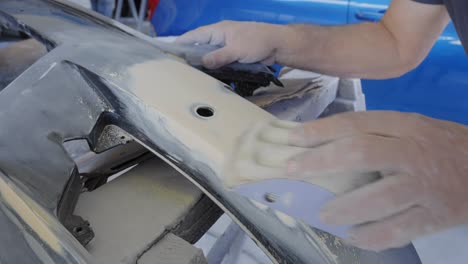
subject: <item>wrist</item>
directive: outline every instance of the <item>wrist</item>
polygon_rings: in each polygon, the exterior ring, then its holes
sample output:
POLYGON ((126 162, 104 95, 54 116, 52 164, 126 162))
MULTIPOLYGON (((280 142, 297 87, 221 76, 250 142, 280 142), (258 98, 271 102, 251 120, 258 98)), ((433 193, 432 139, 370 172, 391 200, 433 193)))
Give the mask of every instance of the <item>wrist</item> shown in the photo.
POLYGON ((318 38, 314 36, 320 31, 320 26, 300 24, 293 24, 291 25, 283 25, 276 31, 280 33, 276 35, 278 39, 274 50, 276 62, 283 65, 292 66, 300 66, 304 63, 303 61, 305 56, 309 57, 313 51, 311 48, 313 39, 316 46, 318 38))

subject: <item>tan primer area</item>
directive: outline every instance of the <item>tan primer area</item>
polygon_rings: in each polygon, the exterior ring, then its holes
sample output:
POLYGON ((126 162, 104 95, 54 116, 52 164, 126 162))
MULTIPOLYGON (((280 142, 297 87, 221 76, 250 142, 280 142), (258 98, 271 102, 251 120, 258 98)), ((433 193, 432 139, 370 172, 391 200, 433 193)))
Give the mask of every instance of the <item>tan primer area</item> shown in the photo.
POLYGON ((203 74, 189 66, 169 59, 162 59, 134 65, 130 70, 132 92, 142 100, 146 106, 157 112, 164 120, 165 129, 175 138, 179 140, 192 151, 193 158, 209 165, 219 176, 228 153, 232 153, 236 146, 236 138, 253 125, 264 120, 272 119, 271 115, 249 102, 228 91, 221 83, 209 76, 203 74), (205 105, 214 109, 215 113, 213 117, 205 119, 196 116, 194 112, 198 105, 205 105))

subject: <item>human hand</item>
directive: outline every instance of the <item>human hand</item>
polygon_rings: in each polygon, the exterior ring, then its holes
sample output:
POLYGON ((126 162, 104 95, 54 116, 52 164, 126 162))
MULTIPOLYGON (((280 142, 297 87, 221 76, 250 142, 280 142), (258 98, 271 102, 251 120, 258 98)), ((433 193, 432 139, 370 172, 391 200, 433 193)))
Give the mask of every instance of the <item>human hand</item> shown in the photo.
POLYGON ((362 248, 376 251, 403 246, 415 238, 453 226, 468 223, 468 128, 462 125, 413 114, 407 114, 396 112, 363 112, 359 113, 347 113, 305 124, 295 129, 290 134, 289 145, 308 148, 308 150, 296 156, 288 161, 287 177, 312 181, 315 174, 338 174, 344 177, 349 173, 381 172, 382 178, 352 191, 341 194, 322 208, 321 217, 326 224, 347 225, 354 225, 349 234, 350 243, 362 248))
POLYGON ((286 178, 308 182, 315 184, 336 194, 335 198, 322 208, 321 217, 324 223, 340 225, 353 226, 348 235, 349 243, 362 248, 376 251, 403 246, 415 238, 457 225, 468 224, 468 127, 455 123, 433 119, 419 115, 394 112, 376 112, 365 112, 346 113, 304 124, 276 121, 255 127, 240 139, 238 149, 226 170, 224 182, 228 187, 250 182, 276 178, 286 178))
POLYGON ((223 47, 204 56, 203 61, 204 66, 211 69, 217 68, 233 62, 250 63, 261 62, 265 64, 270 65, 275 62, 275 54, 280 42, 286 37, 287 27, 285 26, 262 23, 247 22, 224 21, 211 25, 202 27, 188 32, 178 38, 176 42, 184 44, 206 44, 222 46, 223 47))

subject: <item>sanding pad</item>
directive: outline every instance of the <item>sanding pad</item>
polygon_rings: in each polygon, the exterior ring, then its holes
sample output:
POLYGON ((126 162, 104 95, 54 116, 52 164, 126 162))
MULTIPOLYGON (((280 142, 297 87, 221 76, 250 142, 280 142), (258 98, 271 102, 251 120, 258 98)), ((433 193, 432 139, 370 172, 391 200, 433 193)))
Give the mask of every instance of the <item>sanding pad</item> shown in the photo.
POLYGON ((335 194, 327 190, 316 185, 305 182, 295 180, 279 179, 272 179, 270 180, 264 180, 257 182, 243 184, 236 187, 232 190, 254 201, 264 205, 269 208, 279 211, 294 218, 294 220, 302 221, 311 226, 322 230, 346 240, 347 231, 351 226, 344 226, 328 225, 320 221, 320 209, 329 201, 335 197, 335 194))

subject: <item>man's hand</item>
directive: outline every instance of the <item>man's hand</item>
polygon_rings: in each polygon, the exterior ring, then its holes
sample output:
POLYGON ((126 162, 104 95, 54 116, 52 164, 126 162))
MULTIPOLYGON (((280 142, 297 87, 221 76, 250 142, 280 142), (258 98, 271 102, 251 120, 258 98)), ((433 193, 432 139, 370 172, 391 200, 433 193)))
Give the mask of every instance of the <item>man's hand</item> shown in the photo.
POLYGON ((266 64, 273 64, 275 60, 275 52, 281 41, 288 36, 286 26, 261 23, 245 22, 224 21, 216 24, 199 28, 183 35, 177 39, 177 43, 194 44, 196 43, 223 46, 223 48, 209 54, 203 58, 204 65, 209 68, 217 68, 236 61, 243 63, 247 63, 262 62, 266 64))
POLYGON ((449 15, 444 5, 431 5, 418 3, 410 0, 393 0, 383 18, 379 23, 365 23, 341 26, 295 25, 277 25, 261 23, 224 21, 213 25, 205 26, 187 33, 178 38, 177 42, 189 44, 195 43, 218 45, 224 47, 219 50, 205 56, 203 62, 207 68, 216 68, 235 61, 245 63, 262 62, 266 64, 277 63, 283 65, 341 77, 377 79, 396 77, 414 68, 422 61, 449 21, 449 15))
POLYGON ((419 115, 394 112, 364 112, 360 113, 347 113, 309 123, 294 130, 290 135, 289 145, 311 148, 290 160, 288 166, 288 177, 308 181, 314 175, 332 173, 346 175, 351 172, 380 172, 383 177, 379 180, 350 192, 339 195, 322 209, 321 216, 325 223, 341 225, 356 225, 349 233, 350 243, 362 248, 379 251, 385 249, 403 246, 415 238, 453 226, 468 223, 468 127, 459 124, 433 119, 419 115))

